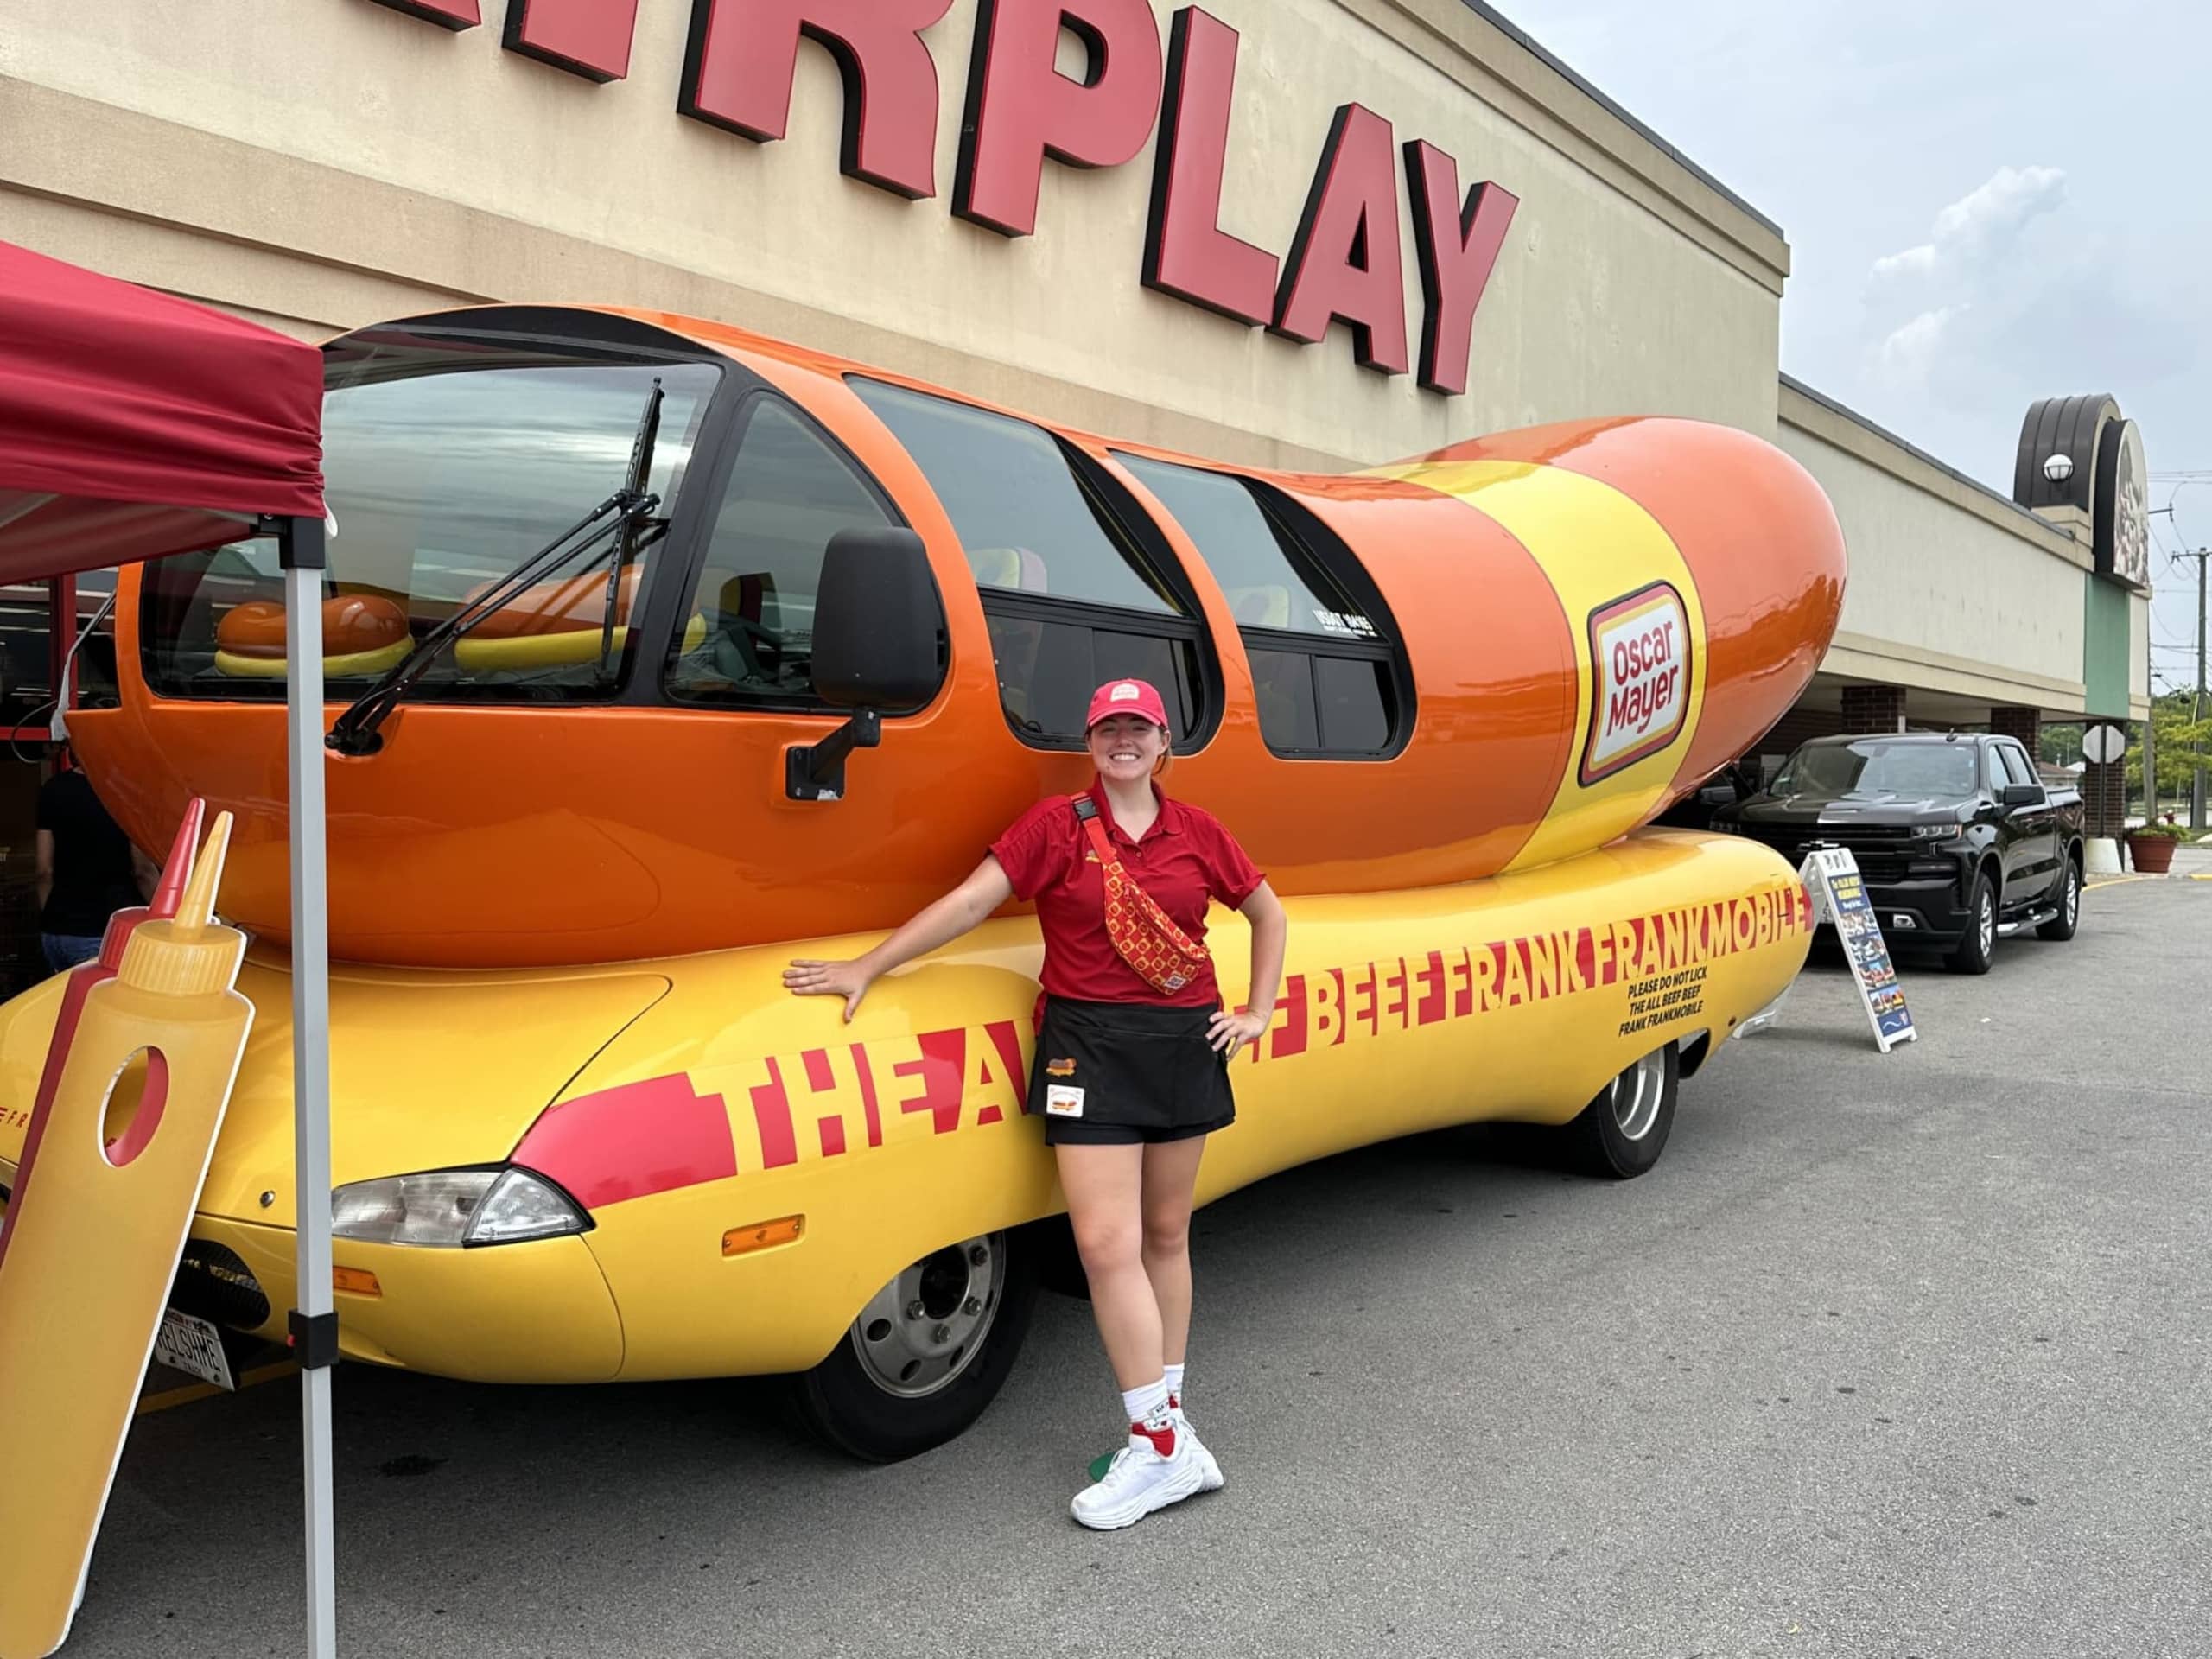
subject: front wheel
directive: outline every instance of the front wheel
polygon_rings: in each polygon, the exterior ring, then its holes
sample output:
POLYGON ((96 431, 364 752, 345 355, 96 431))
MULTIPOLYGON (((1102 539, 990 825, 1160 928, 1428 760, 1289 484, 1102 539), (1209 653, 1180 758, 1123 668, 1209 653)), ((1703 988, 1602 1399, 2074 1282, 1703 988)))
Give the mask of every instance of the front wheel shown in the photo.
POLYGON ((2037 935, 2041 939, 2061 942, 2071 939, 2077 931, 2082 886, 2082 868, 2069 856, 2064 862, 2062 875, 2063 885, 2058 915, 2037 927, 2037 935))
POLYGON ((812 1370, 792 1378, 795 1404, 806 1426, 827 1443, 860 1459, 887 1463, 913 1456, 959 1436, 981 1416, 1006 1380, 1030 1322, 1038 1289, 1036 1251, 1028 1235, 998 1231, 940 1249, 899 1273, 871 1300, 831 1354, 812 1370))
POLYGON ((1997 933, 1996 894, 1986 870, 1977 871, 1970 893, 1967 908, 1969 925, 1967 933, 1946 957, 1946 965, 1953 971, 1970 975, 1983 975, 1990 971, 1997 933))
POLYGON ((1577 1161, 1586 1173, 1603 1179, 1628 1179, 1647 1173, 1657 1161, 1670 1132, 1679 1090, 1679 1058, 1672 1043, 1629 1065, 1604 1088, 1567 1127, 1577 1149, 1577 1161))

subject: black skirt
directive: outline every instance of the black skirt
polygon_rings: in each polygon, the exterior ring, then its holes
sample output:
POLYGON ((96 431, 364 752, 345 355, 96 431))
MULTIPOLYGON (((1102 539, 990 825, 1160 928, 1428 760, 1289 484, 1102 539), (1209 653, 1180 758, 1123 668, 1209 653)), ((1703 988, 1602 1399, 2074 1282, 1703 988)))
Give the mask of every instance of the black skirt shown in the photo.
POLYGON ((1235 1120, 1235 1106, 1226 1058, 1210 1046, 1207 1033, 1215 1009, 1096 1002, 1048 997, 1029 1084, 1027 1110, 1046 1122, 1047 1144, 1095 1142, 1115 1144, 1179 1140, 1225 1128, 1235 1120))

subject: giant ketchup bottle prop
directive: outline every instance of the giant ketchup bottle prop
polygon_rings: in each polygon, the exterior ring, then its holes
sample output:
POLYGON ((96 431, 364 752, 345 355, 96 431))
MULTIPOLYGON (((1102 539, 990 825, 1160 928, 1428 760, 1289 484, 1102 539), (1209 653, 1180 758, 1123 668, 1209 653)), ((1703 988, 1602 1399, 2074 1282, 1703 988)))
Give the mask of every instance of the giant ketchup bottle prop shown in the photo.
POLYGON ((189 863, 192 823, 188 819, 153 910, 175 912, 111 925, 99 964, 87 964, 68 988, 0 1245, 0 1424, 8 1425, 7 1477, 0 1497, 0 1659, 48 1655, 65 1640, 82 1592, 94 1541, 253 1016, 252 1005, 233 989, 245 936, 213 918, 232 819, 219 816, 197 861, 189 863), (135 1113, 110 1129, 111 1096, 143 1056, 143 1083, 135 1113))

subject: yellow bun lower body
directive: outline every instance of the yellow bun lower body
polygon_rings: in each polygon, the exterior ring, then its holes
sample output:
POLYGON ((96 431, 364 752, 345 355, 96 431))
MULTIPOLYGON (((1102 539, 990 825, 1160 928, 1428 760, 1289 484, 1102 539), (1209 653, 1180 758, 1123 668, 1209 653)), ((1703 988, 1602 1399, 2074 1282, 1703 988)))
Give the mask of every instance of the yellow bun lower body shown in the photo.
MULTIPOLYGON (((454 642, 453 651, 456 667, 469 673, 582 665, 599 660, 605 638, 600 629, 593 628, 493 639, 467 633, 454 642)), ((703 618, 695 614, 687 624, 683 650, 696 651, 705 642, 706 625, 703 618)), ((626 648, 628 628, 620 626, 613 631, 612 651, 618 655, 626 648)))
MULTIPOLYGON (((402 639, 373 651, 325 657, 324 670, 325 677, 346 677, 381 674, 404 660, 412 645, 412 639, 402 639)), ((242 678, 283 679, 288 669, 284 657, 247 656, 219 649, 213 657, 217 670, 227 677, 242 678)))

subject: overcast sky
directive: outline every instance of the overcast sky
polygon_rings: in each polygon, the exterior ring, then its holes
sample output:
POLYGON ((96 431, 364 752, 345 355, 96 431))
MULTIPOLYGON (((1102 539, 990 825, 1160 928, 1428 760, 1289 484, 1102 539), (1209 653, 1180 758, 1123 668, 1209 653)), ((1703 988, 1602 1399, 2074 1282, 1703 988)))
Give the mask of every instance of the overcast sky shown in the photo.
POLYGON ((2029 404, 2045 395, 2108 391, 2144 429, 2154 507, 2177 510, 2153 518, 2156 669, 2162 683, 2194 683, 2196 566, 2168 563, 2176 550, 2212 545, 2212 3, 2198 0, 1803 0, 1752 6, 1738 0, 1495 0, 1507 16, 1785 230, 1794 257, 1783 310, 1783 368, 2007 496, 2019 429, 2029 404), (2205 481, 2183 487, 2173 474, 2192 471, 2205 481))

